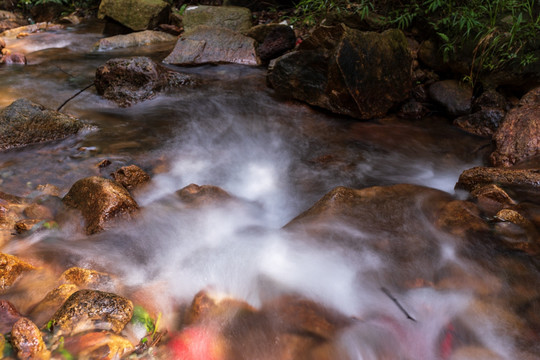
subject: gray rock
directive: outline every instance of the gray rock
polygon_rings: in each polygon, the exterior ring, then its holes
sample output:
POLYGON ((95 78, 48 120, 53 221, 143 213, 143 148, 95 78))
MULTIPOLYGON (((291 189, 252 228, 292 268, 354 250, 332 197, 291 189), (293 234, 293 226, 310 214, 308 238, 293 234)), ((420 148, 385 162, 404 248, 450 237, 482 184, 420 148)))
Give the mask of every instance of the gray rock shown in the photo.
POLYGON ((434 101, 443 106, 450 115, 459 116, 469 114, 471 110, 472 89, 470 86, 463 84, 456 80, 444 80, 433 83, 429 88, 429 95, 434 101))
POLYGON ((233 63, 247 65, 259 65, 259 60, 256 54, 256 47, 255 40, 251 38, 228 29, 204 26, 199 26, 185 33, 181 36, 172 52, 163 61, 164 63, 183 66, 190 65, 197 65, 209 63, 215 64, 222 63, 233 63))
POLYGON ((170 7, 167 2, 160 0, 102 0, 99 7, 98 17, 101 19, 108 18, 112 19, 129 28, 135 31, 139 31, 153 28, 162 23, 167 23, 170 11, 170 7))
POLYGON ((268 81, 279 95, 303 101, 315 106, 321 107, 337 113, 364 119, 385 115, 390 108, 407 98, 411 88, 411 58, 405 36, 398 30, 389 30, 382 33, 357 31, 341 24, 333 27, 318 27, 310 37, 302 42, 296 51, 283 55, 270 64, 268 81))
POLYGON ((61 139, 79 132, 86 125, 81 121, 68 115, 52 110, 46 108, 27 99, 18 99, 0 112, 0 150, 3 150, 51 140, 61 139))
POLYGON ((118 35, 101 39, 94 45, 94 51, 105 51, 120 48, 135 47, 167 42, 172 42, 177 40, 176 36, 159 31, 147 30, 145 31, 137 32, 124 35, 118 35))
POLYGON ((249 30, 252 25, 252 15, 250 10, 244 7, 228 6, 190 6, 185 11, 183 17, 183 23, 185 31, 189 31, 200 25, 225 28, 239 32, 249 30))

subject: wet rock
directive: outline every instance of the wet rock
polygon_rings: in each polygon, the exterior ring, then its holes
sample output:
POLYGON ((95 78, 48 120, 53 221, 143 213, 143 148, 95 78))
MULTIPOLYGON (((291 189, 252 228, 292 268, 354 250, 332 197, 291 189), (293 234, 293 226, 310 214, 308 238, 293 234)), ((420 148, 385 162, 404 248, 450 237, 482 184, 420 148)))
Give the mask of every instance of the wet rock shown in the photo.
POLYGON ((1 63, 10 65, 13 64, 27 65, 27 60, 25 55, 21 53, 9 53, 1 58, 1 63))
POLYGON ((255 40, 246 36, 225 28, 210 27, 202 25, 184 33, 177 42, 173 50, 163 61, 164 63, 183 66, 207 64, 232 63, 247 65, 259 65, 259 60, 256 54, 255 40))
POLYGON ((38 327, 30 320, 25 317, 21 318, 15 323, 11 332, 11 342, 19 360, 25 360, 29 359, 44 360, 49 359, 51 354, 47 349, 40 331, 38 327))
POLYGON ((85 127, 84 123, 75 118, 56 111, 47 109, 42 106, 25 99, 18 99, 7 107, 0 111, 0 150, 3 150, 51 140, 61 139, 77 133, 85 127))
POLYGON ((471 87, 456 80, 443 80, 431 84, 429 88, 429 95, 433 100, 444 107, 449 114, 455 116, 466 115, 471 111, 472 89, 471 87))
POLYGON ((466 201, 455 200, 447 203, 440 210, 436 223, 437 227, 449 233, 462 237, 470 236, 472 238, 477 238, 481 235, 488 235, 490 232, 490 228, 486 222, 482 218, 478 207, 473 203, 466 201))
POLYGON ((65 27, 64 25, 56 24, 51 24, 47 22, 41 22, 39 23, 22 26, 4 31, 4 32, 0 33, 0 37, 9 38, 15 38, 21 34, 24 36, 40 31, 57 30, 64 29, 65 27))
POLYGON ((136 47, 160 43, 167 42, 172 42, 177 40, 176 36, 159 31, 147 30, 123 35, 118 35, 100 39, 94 46, 94 51, 103 51, 121 48, 136 47))
POLYGON ((30 8, 30 13, 35 22, 53 22, 60 18, 62 14, 65 10, 61 2, 55 2, 52 1, 48 2, 37 2, 30 8))
POLYGON ((204 185, 200 186, 195 184, 191 184, 175 192, 177 195, 184 203, 195 206, 208 205, 221 203, 233 200, 233 197, 227 192, 221 188, 216 186, 208 185, 204 185))
POLYGON ((407 118, 418 119, 422 118, 429 113, 429 109, 425 107, 422 103, 414 99, 411 99, 401 106, 398 116, 407 118))
POLYGON ((489 216, 493 216, 499 211, 506 207, 514 205, 515 203, 507 193, 503 189, 498 186, 494 184, 490 184, 485 186, 479 187, 475 190, 471 192, 471 196, 475 201, 480 209, 489 216))
POLYGON ((15 223, 15 230, 20 234, 27 232, 33 229, 37 229, 39 224, 44 220, 36 219, 22 219, 24 220, 20 220, 15 223))
POLYGON ((289 26, 275 23, 272 23, 268 24, 260 24, 252 27, 248 30, 242 33, 256 40, 258 42, 257 43, 261 44, 271 31, 272 31, 277 28, 285 27, 289 26))
POLYGON ((10 332, 13 326, 21 317, 21 316, 13 304, 6 300, 0 300, 0 333, 3 334, 10 332))
POLYGON ((173 35, 176 37, 182 33, 183 30, 184 29, 176 25, 170 24, 160 24, 159 27, 160 31, 173 35))
POLYGON ((17 257, 4 253, 0 253, 0 291, 4 290, 10 287, 19 277, 23 272, 36 269, 35 267, 17 257))
POLYGON ((80 210, 85 220, 85 228, 87 233, 91 234, 99 232, 109 226, 111 221, 118 218, 129 219, 133 213, 139 209, 138 205, 125 188, 114 181, 95 176, 82 179, 76 182, 71 188, 68 193, 63 199, 64 204, 75 209, 80 210))
POLYGON ((472 134, 479 135, 477 136, 491 137, 499 127, 503 120, 506 114, 506 112, 500 109, 484 109, 474 113, 454 119, 454 125, 472 134))
POLYGON ((99 7, 98 16, 99 19, 109 18, 118 22, 134 31, 138 31, 152 29, 162 23, 166 23, 170 12, 170 7, 165 1, 159 0, 102 0, 99 7))
POLYGON ((283 25, 279 25, 271 28, 260 44, 257 50, 260 58, 262 62, 267 62, 284 54, 285 52, 294 48, 296 44, 296 36, 293 30, 289 26, 283 25))
POLYGON ((97 92, 107 99, 115 101, 120 107, 128 107, 135 103, 156 97, 157 93, 168 88, 190 85, 194 83, 193 78, 187 75, 171 71, 160 65, 155 63, 150 59, 146 57, 134 57, 125 59, 111 59, 97 69, 96 74, 95 83, 97 92))
POLYGON ((536 155, 540 154, 540 87, 532 90, 524 96, 517 107, 509 111, 497 131, 493 137, 495 144, 495 150, 490 156, 491 165, 508 167, 518 163, 536 155))
POLYGON ((127 299, 115 294, 94 290, 79 290, 70 296, 56 313, 51 318, 52 329, 56 335, 61 335, 68 336, 91 330, 105 330, 119 333, 130 320, 133 314, 133 304, 127 299))
POLYGON ((45 297, 35 305, 32 307, 27 316, 40 328, 46 325, 54 314, 72 294, 79 290, 79 287, 73 284, 62 284, 45 295, 45 297))
POLYGON ((490 184, 496 184, 506 191, 511 191, 515 194, 513 196, 528 198, 533 201, 539 201, 538 190, 540 187, 540 169, 514 169, 502 168, 476 167, 464 171, 460 176, 456 185, 456 189, 464 189, 471 192, 490 184))
POLYGON ((113 173, 111 175, 114 180, 126 188, 126 189, 131 190, 138 188, 146 184, 150 181, 150 176, 143 170, 139 167, 135 165, 128 165, 120 168, 113 173))
POLYGON ((183 325, 188 326, 200 323, 204 323, 208 324, 209 322, 222 323, 229 321, 236 316, 245 313, 255 313, 256 311, 253 307, 243 301, 237 300, 233 298, 226 298, 217 300, 209 293, 205 291, 200 291, 193 299, 191 304, 183 316, 182 323, 183 325))
POLYGON ((38 185, 36 189, 38 191, 43 195, 53 196, 55 197, 60 196, 60 191, 58 187, 50 184, 46 184, 44 185, 38 185))
POLYGON ((448 65, 443 59, 442 53, 440 51, 440 47, 437 43, 432 40, 426 40, 421 43, 417 54, 420 61, 428 67, 436 71, 443 72, 448 70, 448 65))
POLYGON ((46 206, 35 203, 33 203, 29 205, 23 210, 23 214, 30 219, 39 219, 43 220, 46 219, 51 219, 54 217, 52 211, 46 206))
POLYGON ((407 98, 411 89, 411 59, 405 36, 398 30, 389 30, 382 33, 363 32, 349 28, 344 25, 331 27, 318 27, 312 35, 301 43, 296 51, 284 55, 275 60, 270 66, 267 80, 280 96, 297 99, 333 112, 364 119, 385 115, 390 108, 407 98))
POLYGON ((22 198, 8 194, 4 193, 0 191, 0 247, 14 237, 14 232, 15 224, 23 218, 22 209, 27 205, 26 201, 22 198))
POLYGON ((507 241, 507 245, 510 245, 511 248, 523 250, 530 253, 536 254, 540 253, 540 235, 533 223, 519 212, 513 209, 502 209, 493 217, 500 222, 495 224, 496 231, 507 241))
POLYGON ((65 338, 64 343, 64 348, 78 359, 97 359, 106 360, 121 359, 125 355, 133 351, 134 347, 128 339, 113 333, 99 331, 101 332, 92 332, 65 338))
POLYGON ((73 284, 81 288, 89 288, 93 289, 102 288, 112 288, 113 282, 113 278, 109 274, 89 269, 86 269, 78 267, 72 267, 64 272, 60 277, 60 280, 64 282, 69 284, 73 284))
POLYGON ((66 16, 64 16, 59 19, 58 23, 68 25, 77 25, 81 22, 81 18, 80 18, 74 13, 71 14, 66 16))
POLYGON ((212 27, 217 27, 226 28, 233 31, 239 32, 249 30, 252 25, 252 18, 251 11, 247 8, 232 6, 190 6, 185 11, 183 17, 183 24, 185 31, 190 31, 201 25, 212 27))

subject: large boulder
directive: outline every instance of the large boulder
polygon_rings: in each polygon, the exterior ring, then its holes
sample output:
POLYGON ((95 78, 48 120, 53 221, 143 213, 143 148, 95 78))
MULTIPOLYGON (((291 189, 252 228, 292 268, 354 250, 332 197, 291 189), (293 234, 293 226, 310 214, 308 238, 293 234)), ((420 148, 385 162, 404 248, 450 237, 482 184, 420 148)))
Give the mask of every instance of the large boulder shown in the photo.
POLYGON ((185 31, 189 31, 198 26, 203 25, 213 27, 220 27, 239 32, 249 30, 252 25, 252 15, 250 10, 244 7, 228 6, 191 6, 186 9, 183 16, 182 21, 185 31))
POLYGON ((72 208, 80 210, 85 220, 85 228, 87 233, 91 234, 99 232, 103 230, 109 225, 110 221, 119 218, 130 218, 133 213, 139 209, 138 205, 125 188, 121 185, 111 180, 96 176, 82 179, 76 182, 71 188, 68 193, 63 199, 64 204, 72 208))
POLYGON ((159 91, 172 87, 176 87, 193 84, 194 80, 190 76, 169 70, 146 57, 134 57, 130 58, 120 58, 108 60, 105 64, 99 67, 96 71, 95 83, 97 92, 107 99, 115 101, 120 107, 128 107, 135 103, 155 97, 159 91))
POLYGON ((332 27, 318 27, 310 37, 302 42, 296 51, 286 54, 275 60, 274 64, 270 66, 268 81, 278 94, 306 102, 312 105, 324 108, 337 113, 363 119, 367 119, 385 115, 389 109, 407 98, 411 89, 411 57, 405 36, 398 30, 388 30, 382 33, 357 31, 342 24, 332 27))
POLYGON ((7 107, 0 111, 0 150, 4 150, 8 149, 51 140, 61 139, 77 133, 86 126, 83 122, 71 116, 52 110, 23 98, 17 100, 7 107))
POLYGON ((495 166, 511 166, 532 157, 540 154, 540 86, 525 94, 517 107, 509 111, 493 137, 495 144, 495 150, 490 156, 491 164, 495 166))
POLYGON ((233 63, 247 65, 259 65, 259 60, 256 54, 256 43, 254 39, 241 34, 229 29, 223 28, 205 26, 201 25, 185 33, 181 36, 172 52, 163 61, 164 63, 183 66, 190 65, 197 65, 209 63, 215 64, 222 63, 233 63))
POLYGON ((145 31, 136 32, 124 35, 118 35, 100 39, 94 46, 94 51, 103 51, 121 48, 134 47, 142 46, 166 42, 172 42, 177 40, 176 36, 159 31, 147 30, 145 31))
POLYGON ((135 31, 151 29, 162 23, 167 23, 171 6, 166 2, 161 0, 102 0, 99 7, 98 17, 101 19, 108 18, 112 19, 129 28, 135 31))
POLYGON ((276 25, 272 27, 260 42, 260 44, 257 50, 261 61, 267 62, 284 54, 285 52, 294 48, 296 44, 296 36, 292 28, 288 26, 276 24, 276 25))
POLYGON ((111 293, 94 290, 80 290, 72 294, 50 320, 51 328, 57 335, 72 335, 91 330, 108 330, 118 334, 131 319, 133 312, 133 305, 131 301, 121 296, 111 293))

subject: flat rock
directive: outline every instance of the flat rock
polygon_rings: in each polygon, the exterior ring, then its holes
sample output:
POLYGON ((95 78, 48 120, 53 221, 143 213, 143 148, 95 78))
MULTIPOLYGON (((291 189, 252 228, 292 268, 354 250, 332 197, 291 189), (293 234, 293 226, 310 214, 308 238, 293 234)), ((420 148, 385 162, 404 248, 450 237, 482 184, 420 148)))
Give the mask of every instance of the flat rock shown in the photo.
POLYGON ((183 66, 207 64, 232 63, 247 65, 259 65, 259 60, 256 54, 256 43, 254 39, 228 29, 205 26, 199 26, 189 31, 184 33, 178 41, 172 52, 163 61, 164 63, 183 66))
POLYGON ((46 141, 61 139, 77 133, 86 126, 83 122, 71 116, 52 110, 23 98, 15 101, 12 104, 0 111, 0 150, 4 150, 8 149, 46 141))
POLYGON ((101 0, 97 17, 101 19, 109 18, 135 31, 151 29, 162 23, 167 23, 170 11, 170 7, 167 2, 160 0, 101 0))
POLYGON ((173 42, 177 40, 177 36, 172 35, 161 31, 146 30, 123 35, 118 35, 101 39, 94 45, 93 51, 103 51, 121 48, 133 47, 137 47, 166 42, 173 42))
POLYGON ((131 215, 139 209, 138 205, 125 188, 116 182, 100 177, 95 176, 82 179, 76 182, 71 188, 68 193, 63 199, 64 204, 75 209, 80 210, 85 220, 85 228, 87 233, 91 234, 99 232, 106 228, 112 220, 120 218, 127 219, 131 218, 131 215))
POLYGON ((201 25, 225 28, 239 32, 249 30, 252 25, 252 15, 250 10, 244 7, 230 6, 206 6, 201 5, 197 6, 189 6, 184 12, 182 20, 185 31, 189 31, 201 25))
POLYGON ((130 320, 133 314, 133 305, 131 301, 116 294, 94 290, 80 290, 72 294, 51 318, 51 326, 56 335, 72 335, 91 330, 106 330, 115 333, 119 333, 130 320))

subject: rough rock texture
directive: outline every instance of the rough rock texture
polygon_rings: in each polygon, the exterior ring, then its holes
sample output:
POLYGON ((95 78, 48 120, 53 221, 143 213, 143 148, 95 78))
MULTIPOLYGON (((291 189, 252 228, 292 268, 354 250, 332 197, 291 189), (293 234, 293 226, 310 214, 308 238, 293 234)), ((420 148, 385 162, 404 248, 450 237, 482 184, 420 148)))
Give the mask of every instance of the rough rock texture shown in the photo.
POLYGON ((107 99, 115 101, 120 107, 128 107, 135 103, 155 97, 158 92, 170 87, 177 87, 187 85, 191 85, 195 82, 190 76, 171 71, 160 65, 155 63, 150 59, 146 57, 135 57, 123 59, 111 59, 97 69, 96 73, 95 82, 97 92, 107 99))
POLYGON ((152 29, 161 23, 166 23, 170 12, 170 7, 165 1, 159 0, 102 0, 99 7, 98 17, 103 20, 106 16, 135 31, 152 29))
POLYGON ((297 50, 279 57, 270 67, 268 81, 279 95, 304 101, 312 105, 325 108, 337 113, 365 119, 384 115, 391 108, 408 97, 411 86, 411 58, 406 39, 400 30, 389 30, 381 33, 357 31, 342 24, 332 27, 318 27, 312 35, 301 43, 297 50))
POLYGON ((120 48, 135 47, 149 45, 159 43, 176 41, 177 37, 173 35, 159 31, 148 30, 122 35, 118 35, 100 39, 94 46, 94 51, 105 51, 120 48))
POLYGON ((191 184, 177 191, 176 193, 180 198, 184 202, 188 204, 197 206, 202 205, 209 205, 213 204, 220 203, 232 200, 233 198, 229 193, 219 187, 210 185, 204 185, 200 186, 195 184, 191 184))
POLYGON ((54 30, 58 30, 66 28, 64 25, 55 24, 51 24, 47 22, 41 22, 35 24, 22 26, 15 28, 10 29, 0 33, 0 37, 7 38, 16 38, 20 34, 27 34, 34 33, 39 31, 54 30))
POLYGON ((25 99, 18 99, 7 107, 0 111, 0 150, 23 146, 34 143, 65 138, 78 132, 86 125, 75 118, 56 111, 47 109, 42 106, 25 99))
POLYGON ((515 203, 507 193, 503 189, 498 186, 494 184, 489 184, 489 185, 478 187, 473 191, 471 192, 471 196, 475 201, 480 209, 489 216, 493 216, 494 215, 505 207, 513 206, 515 203))
POLYGON ((68 193, 63 199, 64 204, 75 209, 80 210, 85 220, 85 227, 88 234, 96 233, 105 229, 110 221, 117 218, 130 218, 130 215, 139 209, 138 205, 125 188, 114 181, 99 177, 94 176, 78 180, 71 188, 68 193))
POLYGON ((54 314, 72 294, 79 290, 78 286, 71 284, 63 284, 47 293, 45 297, 33 307, 28 314, 28 316, 38 327, 42 327, 47 324, 47 323, 54 314))
POLYGON ((0 333, 4 334, 10 332, 13 326, 21 317, 21 316, 13 304, 6 300, 0 300, 0 333))
POLYGON ((453 124, 466 131, 476 135, 490 137, 494 134, 499 127, 505 117, 508 105, 505 98, 495 90, 489 89, 482 93, 478 98, 473 101, 472 109, 473 113, 455 119, 453 124))
POLYGON ((58 335, 72 335, 90 330, 108 330, 118 334, 130 320, 133 314, 133 305, 131 301, 118 295, 111 293, 87 289, 77 291, 68 298, 62 306, 51 318, 52 330, 58 335))
POLYGON ((234 63, 246 65, 259 65, 259 60, 256 54, 255 40, 251 38, 228 29, 204 26, 199 26, 189 31, 184 33, 178 41, 172 52, 163 61, 164 63, 183 66, 190 65, 197 65, 209 63, 217 64, 220 63, 234 63))
POLYGON ((518 106, 508 112, 502 123, 493 137, 495 144, 495 150, 490 156, 491 164, 495 166, 511 166, 536 155, 540 154, 540 86, 523 96, 518 106))
POLYGON ((150 176, 143 170, 139 167, 135 165, 128 165, 120 168, 113 173, 111 175, 114 180, 129 190, 132 190, 142 186, 150 181, 150 176))
POLYGON ((539 199, 538 192, 540 188, 540 169, 512 169, 502 168, 480 167, 476 167, 464 171, 460 176, 455 189, 464 189, 471 192, 490 184, 495 184, 506 190, 510 190, 522 196, 530 196, 530 200, 539 199))
POLYGON ((261 61, 267 62, 285 53, 285 52, 294 48, 296 44, 296 36, 291 27, 284 25, 278 25, 271 28, 261 42, 257 50, 261 61))
POLYGON ((228 6, 190 6, 185 10, 182 21, 185 31, 189 31, 200 25, 225 28, 239 32, 249 30, 252 25, 252 15, 250 10, 244 7, 228 6))
POLYGON ((17 355, 18 359, 25 360, 35 359, 36 360, 48 360, 51 354, 47 349, 39 329, 30 319, 22 317, 15 323, 11 332, 11 342, 17 355))
POLYGON ((27 59, 25 55, 21 53, 10 53, 8 54, 7 54, 1 58, 1 63, 10 65, 13 64, 23 65, 27 64, 27 59))
POLYGON ((454 116, 467 115, 471 110, 472 93, 472 89, 470 86, 463 84, 456 80, 444 80, 433 83, 429 88, 429 94, 432 99, 444 107, 448 113, 454 116))
POLYGON ((101 287, 110 287, 113 282, 112 278, 109 274, 101 272, 94 270, 77 267, 72 267, 64 272, 60 277, 60 280, 66 283, 75 285, 82 288, 90 288, 95 289, 101 287))
POLYGON ((106 360, 121 359, 125 355, 133 351, 134 347, 128 339, 113 333, 100 331, 101 332, 93 332, 67 337, 64 342, 64 348, 78 359, 97 359, 106 360))
POLYGON ((0 291, 4 290, 10 287, 19 277, 24 271, 36 269, 31 265, 14 256, 4 253, 0 253, 0 291))

